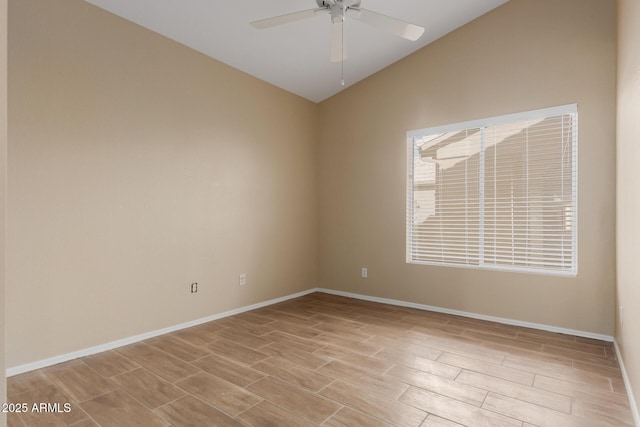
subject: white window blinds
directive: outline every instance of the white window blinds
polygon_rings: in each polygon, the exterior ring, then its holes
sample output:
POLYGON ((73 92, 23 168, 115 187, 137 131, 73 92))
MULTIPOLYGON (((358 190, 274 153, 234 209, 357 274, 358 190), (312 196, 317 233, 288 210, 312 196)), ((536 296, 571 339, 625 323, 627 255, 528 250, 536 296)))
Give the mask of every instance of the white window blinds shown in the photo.
POLYGON ((577 275, 577 105, 565 106, 410 132, 408 140, 407 262, 500 269, 567 275, 577 275))

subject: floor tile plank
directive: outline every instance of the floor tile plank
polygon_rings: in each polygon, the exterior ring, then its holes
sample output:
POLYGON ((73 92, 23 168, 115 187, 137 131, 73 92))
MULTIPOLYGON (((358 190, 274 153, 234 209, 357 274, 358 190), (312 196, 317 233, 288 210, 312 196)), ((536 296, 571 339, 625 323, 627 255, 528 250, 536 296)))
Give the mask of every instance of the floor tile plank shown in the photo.
POLYGON ((482 342, 475 341, 470 339, 472 341, 463 341, 453 340, 436 337, 425 340, 423 344, 432 349, 439 350, 443 352, 491 363, 499 364, 503 361, 506 354, 501 351, 492 349, 482 345, 482 342), (478 351, 479 346, 483 348, 483 351, 478 351))
POLYGON ((311 370, 314 370, 324 365, 329 361, 327 358, 293 347, 278 343, 274 343, 261 348, 260 352, 268 355, 272 357, 278 357, 286 360, 297 366, 311 370))
POLYGON ((253 349, 259 349, 272 343, 273 342, 264 336, 260 337, 252 334, 239 328, 227 328, 216 333, 218 337, 224 339, 229 340, 247 347, 253 349))
POLYGON ((274 331, 264 336, 268 339, 272 341, 288 347, 296 348, 300 350, 312 353, 317 350, 324 346, 324 344, 319 342, 302 338, 279 331, 274 331))
POLYGON ((46 375, 42 369, 32 371, 10 377, 7 378, 7 397, 11 398, 22 393, 35 389, 53 384, 52 380, 46 375))
POLYGON ((401 398, 400 400, 414 407, 419 408, 427 412, 438 416, 464 425, 475 426, 500 427, 521 427, 522 422, 517 419, 509 417, 471 405, 419 388, 411 387, 401 398))
POLYGON ((175 337, 192 345, 197 346, 202 346, 206 344, 210 343, 218 339, 218 337, 215 332, 210 329, 207 325, 200 325, 181 330, 168 334, 166 335, 175 337))
POLYGON ((170 383, 155 375, 143 368, 139 368, 135 370, 121 374, 112 378, 112 381, 149 408, 154 409, 170 402, 184 396, 185 393, 170 383))
POLYGON ((564 338, 553 338, 542 336, 538 334, 533 334, 522 332, 517 335, 517 340, 533 342, 584 352, 602 356, 606 356, 605 346, 585 343, 576 341, 574 337, 567 335, 563 335, 564 338))
POLYGON ((177 358, 187 362, 191 362, 197 359, 207 356, 211 352, 201 347, 190 344, 172 335, 163 336, 154 338, 144 341, 147 344, 168 353, 177 358))
POLYGON ((369 356, 371 356, 383 349, 383 347, 368 341, 366 342, 362 342, 327 333, 323 333, 315 337, 314 341, 325 344, 348 348, 351 351, 369 356))
POLYGON ((198 368, 163 351, 143 343, 137 343, 117 349, 118 353, 132 360, 146 369, 170 382, 174 383, 197 373, 200 371, 198 368))
POLYGON ((111 350, 83 358, 83 362, 86 364, 103 377, 109 377, 133 370, 139 367, 139 365, 124 357, 115 351, 111 350))
POLYGON ((373 356, 366 356, 361 354, 348 352, 336 357, 337 360, 351 366, 357 367, 361 369, 365 369, 366 371, 376 375, 384 375, 390 368, 394 366, 394 362, 373 356))
POLYGON ((255 405, 261 401, 261 398, 243 388, 206 373, 202 372, 175 384, 185 391, 199 398, 209 404, 232 416, 235 416, 255 405))
MULTIPOLYGON (((7 418, 6 416, 7 423, 7 427, 25 427, 26 425, 22 420, 20 415, 21 414, 13 412, 9 412, 11 413, 7 413, 7 418)), ((50 423, 50 426, 56 427, 55 421, 54 423, 50 423)), ((61 421, 59 422, 62 423, 57 425, 67 425, 61 421)))
POLYGON ((265 354, 227 339, 221 339, 210 344, 207 344, 206 347, 213 352, 221 356, 236 360, 242 363, 249 365, 256 363, 269 357, 269 356, 265 354))
POLYGON ((430 414, 422 425, 421 427, 465 427, 460 424, 454 422, 437 416, 432 414, 430 414))
POLYGON ((420 357, 416 357, 409 363, 397 363, 400 365, 430 374, 445 378, 452 379, 456 378, 461 371, 461 368, 436 361, 420 357))
POLYGON ((158 409, 154 412, 162 417, 169 423, 174 426, 209 426, 242 427, 242 423, 238 421, 218 410, 191 396, 187 396, 158 409))
POLYGON ((401 366, 395 366, 386 374, 404 382, 409 385, 434 392, 475 406, 481 406, 487 394, 486 390, 461 383, 453 380, 410 368, 401 366))
POLYGON ((280 427, 311 427, 317 425, 310 421, 271 403, 267 401, 263 401, 237 416, 237 418, 244 423, 250 426, 259 427, 269 426, 280 427))
POLYGON ((76 360, 47 368, 44 371, 48 377, 54 381, 62 390, 67 395, 76 402, 80 403, 114 390, 117 387, 112 382, 102 377, 81 361, 76 360))
POLYGON ((337 361, 332 361, 317 371, 329 377, 339 379, 343 382, 365 387, 372 392, 391 399, 396 399, 407 390, 408 385, 394 377, 378 375, 372 373, 366 369, 347 364, 337 361))
POLYGON ((395 425, 404 426, 419 426, 426 417, 427 413, 425 411, 418 409, 399 401, 385 398, 376 394, 368 392, 367 387, 357 387, 340 381, 336 381, 320 392, 321 395, 350 407, 375 418, 395 425))
POLYGON ((270 377, 268 377, 254 383, 247 387, 247 389, 267 400, 298 414, 316 423, 321 423, 333 415, 341 407, 338 404, 322 397, 289 384, 281 380, 270 377))
POLYGON ((227 381, 242 387, 246 386, 264 377, 265 374, 243 364, 236 363, 231 359, 229 359, 213 354, 202 359, 196 360, 193 364, 204 371, 227 381))
POLYGON ((463 370, 463 372, 456 378, 456 382, 472 386, 506 396, 521 400, 561 412, 567 413, 571 413, 571 397, 553 392, 546 391, 512 382, 498 378, 475 372, 463 370))
POLYGON ((568 427, 579 427, 596 426, 600 423, 591 420, 576 417, 526 402, 497 394, 490 392, 483 405, 483 408, 542 427, 553 427, 557 426, 568 427))
POLYGON ((293 365, 285 359, 275 357, 271 357, 255 364, 251 367, 271 376, 278 378, 291 384, 311 391, 316 392, 325 387, 333 381, 332 377, 326 376, 321 373, 312 371, 293 365))
POLYGON ((322 425, 326 427, 352 427, 356 426, 377 427, 388 427, 390 425, 354 410, 348 407, 343 407, 322 425))
POLYGON ((545 390, 589 401, 600 402, 628 406, 628 399, 626 395, 610 392, 610 390, 597 388, 581 382, 575 382, 562 379, 548 377, 541 375, 536 375, 535 381, 533 386, 538 389, 545 390))
POLYGON ((438 359, 438 361, 452 366, 493 376, 522 384, 527 385, 533 385, 534 374, 516 369, 490 363, 466 357, 448 353, 443 353, 438 359))
POLYGON ((575 415, 592 420, 596 420, 604 425, 634 427, 631 411, 627 405, 611 403, 597 402, 592 400, 578 399, 573 400, 572 413, 575 415))
POLYGON ((120 390, 116 390, 107 394, 92 399, 81 404, 82 408, 100 425, 104 427, 117 427, 127 425, 152 426, 167 426, 170 424, 139 403, 128 394, 120 390))

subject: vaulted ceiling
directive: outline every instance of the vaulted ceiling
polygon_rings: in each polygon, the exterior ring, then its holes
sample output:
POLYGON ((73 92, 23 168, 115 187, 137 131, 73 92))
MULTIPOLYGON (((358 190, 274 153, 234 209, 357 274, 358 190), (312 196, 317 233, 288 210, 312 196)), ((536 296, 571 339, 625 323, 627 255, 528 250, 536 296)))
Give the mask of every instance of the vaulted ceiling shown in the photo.
POLYGON ((259 31, 248 24, 252 21, 318 7, 315 0, 95 0, 86 0, 91 3, 274 85, 315 102, 319 102, 356 83, 509 0, 362 0, 361 7, 426 27, 424 35, 417 42, 411 42, 351 19, 346 19, 344 34, 348 57, 343 66, 345 86, 341 85, 341 64, 329 62, 331 18, 323 13, 309 19, 259 31))

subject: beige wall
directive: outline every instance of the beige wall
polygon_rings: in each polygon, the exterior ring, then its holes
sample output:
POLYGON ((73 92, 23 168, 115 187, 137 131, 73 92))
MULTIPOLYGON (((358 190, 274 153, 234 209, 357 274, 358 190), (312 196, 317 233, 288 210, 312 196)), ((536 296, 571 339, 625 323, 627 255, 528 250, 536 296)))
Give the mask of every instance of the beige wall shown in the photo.
POLYGON ((7 321, 8 367, 13 367, 316 287, 316 248, 317 222, 315 168, 317 129, 317 106, 79 0, 22 0, 9 3, 9 151, 7 321), (200 292, 189 294, 189 283, 197 280, 200 292), (247 273, 247 286, 238 286, 238 274, 247 273))
POLYGON ((619 0, 618 5, 618 73, 617 168, 617 308, 616 339, 620 347, 629 379, 635 395, 636 410, 640 405, 640 305, 640 200, 640 126, 638 120, 640 116, 640 3, 636 0, 619 0), (625 308, 620 319, 620 306, 625 308))
POLYGON ((319 153, 319 282, 322 287, 413 302, 608 335, 614 333, 615 277, 615 103, 616 15, 615 2, 602 0, 513 0, 321 104, 321 133, 319 153), (405 264, 406 131, 577 102, 579 110, 579 277, 570 278, 405 264), (360 267, 369 267, 369 279, 360 279, 360 267))
MULTIPOLYGON (((5 283, 6 277, 5 273, 6 261, 5 245, 6 229, 6 183, 7 139, 7 0, 0 0, 0 402, 6 402, 5 359, 5 283)), ((0 412, 0 426, 6 425, 6 414, 0 412)))
POLYGON ((317 286, 348 291, 610 335, 614 330, 615 292, 614 198, 615 166, 615 3, 608 0, 514 0, 318 106, 257 80, 79 0, 22 0, 11 2, 9 9, 9 163, 7 291, 8 367, 13 367, 202 317, 317 286), (405 264, 405 132, 409 130, 576 102, 580 112, 579 179, 579 277, 569 278, 411 265, 405 264), (240 272, 248 273, 248 284, 241 288, 236 283, 240 272), (187 291, 191 281, 201 284, 196 296, 187 291), (360 279, 360 267, 369 267, 369 279, 360 279))

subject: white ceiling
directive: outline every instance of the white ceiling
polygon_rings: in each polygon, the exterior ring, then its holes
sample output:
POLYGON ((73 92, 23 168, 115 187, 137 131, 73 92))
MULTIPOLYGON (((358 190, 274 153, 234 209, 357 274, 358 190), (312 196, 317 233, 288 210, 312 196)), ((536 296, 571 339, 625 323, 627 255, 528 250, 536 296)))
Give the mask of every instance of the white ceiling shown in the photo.
POLYGON ((361 7, 424 26, 427 32, 417 41, 411 42, 376 29, 352 19, 345 22, 345 36, 348 58, 344 65, 345 87, 340 85, 341 75, 340 64, 329 62, 331 21, 329 16, 322 14, 310 19, 263 30, 254 29, 248 22, 316 7, 316 0, 86 0, 91 3, 274 85, 315 102, 319 102, 410 54, 509 0, 362 0, 361 7))

